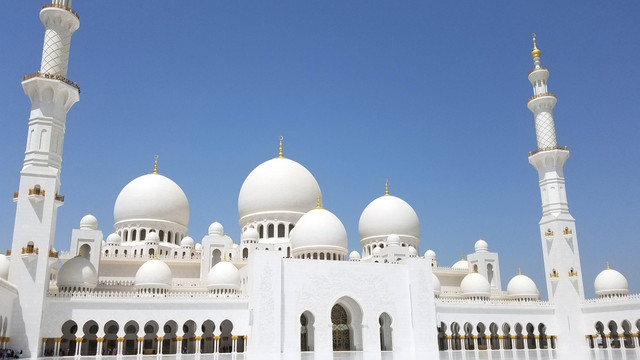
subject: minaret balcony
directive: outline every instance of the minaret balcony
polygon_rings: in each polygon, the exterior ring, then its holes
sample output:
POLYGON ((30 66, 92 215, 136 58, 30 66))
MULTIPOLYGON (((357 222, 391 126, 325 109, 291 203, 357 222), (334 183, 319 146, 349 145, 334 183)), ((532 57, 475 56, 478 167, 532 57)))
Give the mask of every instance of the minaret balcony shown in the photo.
POLYGON ((71 8, 63 5, 51 3, 50 4, 46 4, 42 6, 42 9, 49 8, 59 8, 67 11, 74 15, 78 20, 79 18, 79 17, 78 13, 71 8))
POLYGON ((38 71, 37 72, 27 75, 23 76, 23 82, 30 79, 38 77, 38 78, 42 78, 62 81, 62 82, 75 88, 79 91, 77 92, 80 93, 80 89, 78 84, 74 82, 59 74, 56 74, 42 73, 38 71))
POLYGON ((55 203, 58 207, 59 206, 63 205, 65 197, 63 195, 59 195, 57 192, 55 195, 55 203))
POLYGON ((536 94, 531 97, 527 100, 528 103, 535 99, 545 97, 549 97, 556 98, 556 95, 552 93, 547 92, 545 93, 536 94))
POLYGON ((15 202, 19 201, 18 200, 19 193, 18 192, 14 192, 13 195, 13 201, 15 202))
POLYGON ((569 150, 568 146, 560 146, 556 145, 556 146, 547 147, 543 148, 539 148, 535 150, 528 153, 528 156, 531 156, 541 152, 555 150, 563 150, 567 151, 569 150))
POLYGON ((33 202, 40 202, 44 200, 45 192, 46 191, 42 189, 38 186, 35 186, 35 187, 28 190, 28 199, 33 202))

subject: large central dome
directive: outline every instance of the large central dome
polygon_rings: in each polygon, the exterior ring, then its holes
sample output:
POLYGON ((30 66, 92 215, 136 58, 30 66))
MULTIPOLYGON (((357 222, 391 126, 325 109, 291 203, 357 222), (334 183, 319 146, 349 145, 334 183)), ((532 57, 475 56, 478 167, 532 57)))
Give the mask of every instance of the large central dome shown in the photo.
POLYGON ((245 218, 269 213, 298 213, 303 214, 316 207, 317 198, 322 194, 320 188, 314 177, 305 167, 294 161, 283 157, 279 157, 264 162, 254 169, 246 178, 239 193, 238 206, 240 224, 245 218))
POLYGON ((180 187, 170 179, 160 174, 153 173, 138 177, 125 186, 118 196, 115 203, 114 210, 114 220, 116 225, 121 222, 134 221, 157 220, 176 223, 187 228, 190 214, 188 201, 186 196, 180 187))

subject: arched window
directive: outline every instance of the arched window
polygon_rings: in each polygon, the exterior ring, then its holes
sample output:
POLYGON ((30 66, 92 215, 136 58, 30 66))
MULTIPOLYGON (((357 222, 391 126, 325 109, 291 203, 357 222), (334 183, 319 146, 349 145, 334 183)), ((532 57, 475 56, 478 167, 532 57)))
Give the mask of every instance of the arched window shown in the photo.
POLYGON ((392 345, 392 329, 391 327, 392 319, 386 312, 381 314, 379 318, 380 330, 380 335, 381 351, 389 351, 393 350, 392 345))
POLYGON ((136 231, 135 229, 131 231, 132 236, 131 241, 136 241, 137 237, 136 236, 136 231))
POLYGON ((243 260, 246 260, 248 257, 248 248, 244 248, 242 254, 243 252, 243 260))
POLYGON ((145 229, 141 229, 140 232, 140 240, 143 241, 145 240, 146 236, 146 231, 145 229))
POLYGON ((162 230, 160 230, 158 234, 159 234, 160 242, 164 242, 164 231, 162 230))
POLYGON ((313 316, 310 312, 306 311, 300 316, 301 329, 300 327, 300 350, 304 352, 305 351, 314 351, 314 320, 313 316))
POLYGON ((264 227, 261 223, 261 225, 259 225, 257 229, 259 236, 259 238, 264 238, 264 234, 263 229, 264 231, 264 227))
POLYGON ((268 238, 273 238, 274 236, 274 224, 269 224, 268 227, 268 238))
POLYGON ((281 238, 285 237, 285 225, 283 224, 279 224, 278 227, 278 237, 281 238))

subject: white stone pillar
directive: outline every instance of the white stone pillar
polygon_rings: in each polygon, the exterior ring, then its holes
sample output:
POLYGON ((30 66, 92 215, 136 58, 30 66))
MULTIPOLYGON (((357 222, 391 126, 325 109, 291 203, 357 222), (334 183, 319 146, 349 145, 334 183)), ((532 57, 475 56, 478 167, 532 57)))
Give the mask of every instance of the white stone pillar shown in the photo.
POLYGON ((245 336, 247 335, 243 336, 243 352, 245 352, 245 354, 248 350, 248 345, 247 336, 245 336))
POLYGON ((220 336, 214 336, 214 353, 220 352, 219 351, 219 344, 220 336))
POLYGON ((176 336, 177 348, 176 354, 182 354, 182 343, 183 337, 179 336, 177 338, 176 336))
POLYGON ((238 337, 236 336, 232 336, 232 353, 236 353, 237 351, 237 341, 238 337))
POLYGON ((137 340, 137 355, 142 355, 143 353, 143 344, 144 338, 142 337, 138 337, 137 340))
POLYGON ((101 357, 103 348, 104 338, 102 337, 97 337, 96 342, 97 340, 97 346, 96 355, 97 357, 101 357))
POLYGON ((76 350, 74 356, 77 357, 81 356, 82 343, 83 339, 82 337, 78 337, 75 339, 76 343, 76 347, 75 345, 76 350))
POLYGON ((202 340, 201 342, 202 338, 201 336, 195 336, 195 340, 196 344, 195 349, 195 354, 200 354, 201 352, 202 340))
MULTIPOLYGON (((42 348, 41 355, 43 358, 45 355, 45 354, 47 338, 43 338, 42 348)), ((4 346, 4 341, 3 341, 2 346, 3 348, 4 346)), ((4 340, 5 339, 1 339, 3 340, 4 340)))
POLYGON ((163 354, 162 353, 164 337, 157 337, 157 349, 156 353, 159 355, 163 354))
POLYGON ((117 337, 117 355, 121 357, 122 355, 123 350, 123 346, 124 338, 123 337, 119 337, 118 339, 117 337))

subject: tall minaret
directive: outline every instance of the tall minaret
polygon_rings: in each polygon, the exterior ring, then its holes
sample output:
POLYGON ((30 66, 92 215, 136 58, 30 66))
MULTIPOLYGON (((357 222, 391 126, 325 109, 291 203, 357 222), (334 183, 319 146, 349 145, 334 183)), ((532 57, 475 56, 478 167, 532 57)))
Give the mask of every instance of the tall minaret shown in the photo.
POLYGON ((51 268, 57 265, 57 260, 52 252, 56 223, 57 208, 62 205, 64 198, 59 193, 63 143, 65 128, 66 114, 73 104, 79 100, 79 87, 66 78, 71 35, 79 28, 79 17, 71 8, 71 0, 55 0, 50 4, 45 5, 40 12, 40 18, 45 28, 45 35, 40 70, 23 78, 22 86, 31 103, 26 150, 18 191, 14 195, 14 200, 17 204, 11 255, 9 281, 18 287, 19 311, 12 320, 10 348, 24 350, 25 356, 38 357, 41 344, 40 331, 43 315, 43 303, 49 287, 51 268))
POLYGON ((534 94, 528 101, 528 107, 534 115, 537 141, 537 149, 529 153, 529 161, 538 171, 542 205, 542 217, 539 223, 542 244, 546 281, 549 300, 556 305, 556 309, 559 358, 586 358, 587 354, 577 354, 585 347, 582 331, 582 317, 580 311, 580 303, 584 298, 584 293, 575 222, 569 211, 566 193, 563 169, 565 162, 570 155, 567 147, 557 145, 553 115, 553 109, 557 101, 555 95, 547 91, 548 70, 540 64, 541 53, 536 44, 535 33, 533 39, 533 49, 531 53, 534 65, 528 77, 533 87, 534 94))

